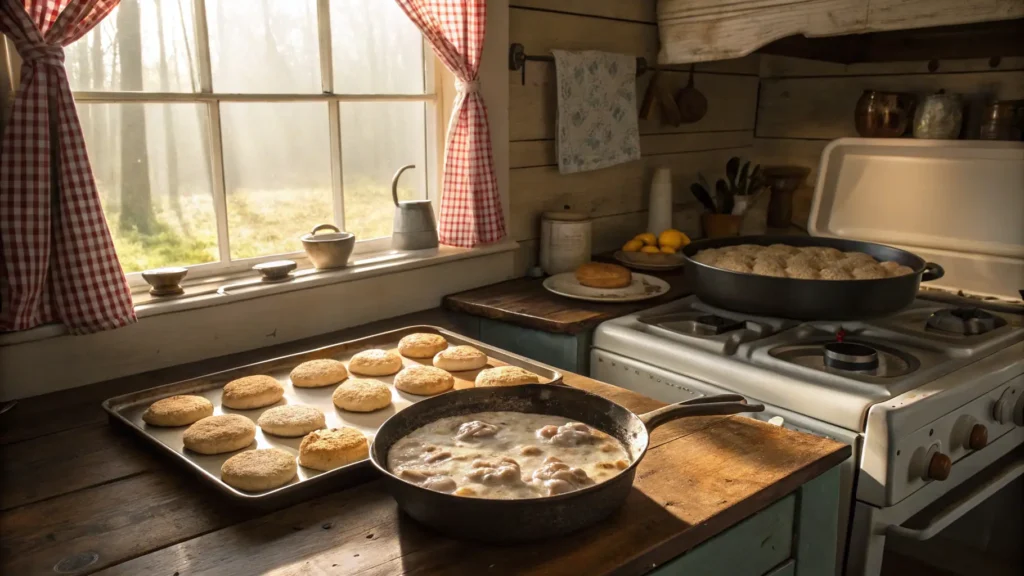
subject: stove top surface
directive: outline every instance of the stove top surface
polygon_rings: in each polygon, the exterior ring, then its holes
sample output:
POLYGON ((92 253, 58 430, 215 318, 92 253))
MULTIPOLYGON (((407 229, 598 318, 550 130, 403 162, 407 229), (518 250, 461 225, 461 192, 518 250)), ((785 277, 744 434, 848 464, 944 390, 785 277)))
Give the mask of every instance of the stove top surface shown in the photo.
POLYGON ((786 319, 757 317, 714 308, 692 296, 643 312, 603 323, 595 335, 594 347, 710 383, 778 405, 831 406, 822 411, 851 410, 850 415, 832 418, 852 429, 867 407, 916 389, 1001 350, 1024 341, 1024 315, 918 298, 909 308, 888 317, 861 321, 822 321, 802 322, 786 319))

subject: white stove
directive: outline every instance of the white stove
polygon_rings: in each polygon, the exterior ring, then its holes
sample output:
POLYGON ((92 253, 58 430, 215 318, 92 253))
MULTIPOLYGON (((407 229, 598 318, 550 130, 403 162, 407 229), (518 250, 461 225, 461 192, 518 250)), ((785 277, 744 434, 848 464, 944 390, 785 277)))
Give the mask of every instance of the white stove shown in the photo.
POLYGON ((922 290, 912 306, 889 317, 864 321, 798 321, 750 316, 712 307, 692 297, 600 324, 594 336, 590 375, 670 403, 720 393, 738 393, 767 407, 752 417, 848 443, 854 452, 841 468, 840 552, 846 548, 845 572, 850 575, 878 575, 887 534, 913 540, 926 540, 1024 473, 1024 302, 1017 291, 1024 286, 1024 229, 1018 221, 1024 207, 1024 147, 1017 144, 956 143, 846 139, 829 144, 823 155, 809 229, 813 235, 844 237, 886 243, 886 238, 904 239, 900 246, 941 264, 947 271, 939 290, 922 290), (965 221, 954 195, 968 188, 982 196, 972 200, 989 221, 965 221), (929 206, 927 217, 920 217, 921 206, 929 206))

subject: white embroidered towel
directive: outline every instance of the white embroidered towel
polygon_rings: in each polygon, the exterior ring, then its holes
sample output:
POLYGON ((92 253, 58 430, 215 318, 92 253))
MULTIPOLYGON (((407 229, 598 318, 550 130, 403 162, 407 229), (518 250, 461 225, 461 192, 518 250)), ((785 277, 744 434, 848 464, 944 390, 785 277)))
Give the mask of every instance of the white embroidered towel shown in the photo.
POLYGON ((593 170, 640 159, 640 152, 636 98, 636 61, 634 56, 595 51, 572 52, 553 50, 557 76, 557 130, 556 135, 559 171, 564 174, 593 170))

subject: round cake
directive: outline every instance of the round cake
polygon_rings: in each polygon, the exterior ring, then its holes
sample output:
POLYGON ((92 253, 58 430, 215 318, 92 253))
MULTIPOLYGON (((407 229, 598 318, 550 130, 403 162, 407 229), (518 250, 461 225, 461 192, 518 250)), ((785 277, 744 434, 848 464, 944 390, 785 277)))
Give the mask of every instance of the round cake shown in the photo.
POLYGON ((274 378, 266 375, 253 375, 234 380, 225 385, 222 394, 222 404, 229 408, 243 410, 259 408, 271 405, 282 399, 284 394, 283 386, 274 378))
POLYGON ((437 353, 433 359, 433 365, 438 368, 448 371, 463 371, 479 369, 487 365, 488 356, 479 350, 471 346, 465 345, 461 345, 448 348, 437 353))
POLYGON ((325 416, 319 409, 310 406, 298 405, 288 405, 270 408, 262 413, 257 422, 258 426, 266 433, 283 437, 298 437, 318 429, 322 428, 326 425, 325 416))
POLYGON ((372 349, 360 352, 354 355, 350 360, 348 366, 349 371, 354 374, 369 376, 384 376, 397 373, 404 366, 401 358, 397 352, 378 349, 372 349))
POLYGON ((387 385, 376 380, 354 378, 350 378, 339 386, 332 395, 333 404, 340 409, 355 412, 370 412, 382 409, 390 405, 392 400, 391 392, 387 385))
POLYGON ((272 448, 246 451, 228 458, 221 467, 221 478, 227 484, 241 490, 256 492, 268 490, 282 486, 288 483, 296 476, 297 470, 295 459, 291 454, 281 449, 272 448))
POLYGON ((344 364, 339 361, 331 359, 316 359, 299 364, 291 371, 290 376, 293 385, 297 387, 322 387, 336 384, 347 378, 348 374, 344 364))
POLYGON ((475 383, 475 387, 497 387, 539 383, 539 377, 535 374, 519 367, 513 366, 500 366, 502 367, 491 368, 481 371, 477 376, 475 383))
POLYGON ((427 396, 434 395, 450 390, 454 387, 454 377, 445 370, 431 366, 414 366, 405 368, 395 376, 394 385, 398 389, 411 394, 427 396))
POLYGON ((589 262, 578 267, 575 272, 575 277, 580 284, 586 287, 612 289, 629 287, 632 281, 632 274, 627 268, 614 264, 598 262, 589 262))
POLYGON ((251 420, 241 415, 230 414, 211 416, 204 418, 191 425, 183 434, 183 444, 185 448, 198 453, 207 455, 224 453, 239 450, 250 445, 255 438, 256 427, 251 420))
POLYGON ((398 346, 398 352, 402 355, 409 358, 432 358, 434 355, 448 347, 448 342, 444 337, 438 334, 426 333, 415 333, 406 336, 401 339, 398 346))

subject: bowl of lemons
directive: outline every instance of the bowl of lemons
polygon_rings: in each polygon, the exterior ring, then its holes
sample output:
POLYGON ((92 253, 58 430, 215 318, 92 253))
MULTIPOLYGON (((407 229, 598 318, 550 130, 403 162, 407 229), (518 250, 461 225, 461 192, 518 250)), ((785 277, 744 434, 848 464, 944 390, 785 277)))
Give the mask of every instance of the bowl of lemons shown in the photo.
POLYGON ((681 231, 674 229, 667 229, 657 234, 650 232, 641 233, 625 243, 619 251, 615 252, 614 259, 628 267, 641 270, 669 270, 681 267, 686 260, 679 251, 692 241, 681 231))

